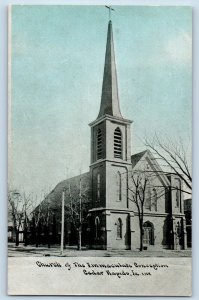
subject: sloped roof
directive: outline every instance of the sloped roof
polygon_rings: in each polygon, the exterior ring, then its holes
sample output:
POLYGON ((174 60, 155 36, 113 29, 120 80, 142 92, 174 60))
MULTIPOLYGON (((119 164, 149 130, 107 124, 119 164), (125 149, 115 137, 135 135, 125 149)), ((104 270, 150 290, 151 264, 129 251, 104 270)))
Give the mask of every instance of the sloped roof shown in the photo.
POLYGON ((56 208, 61 205, 62 193, 64 189, 66 192, 65 202, 69 201, 69 197, 68 196, 70 192, 73 196, 74 194, 78 197, 79 196, 80 182, 80 177, 81 179, 81 187, 82 195, 85 197, 89 198, 90 194, 90 172, 89 172, 64 180, 57 184, 53 190, 45 197, 44 201, 49 203, 51 208, 52 209, 56 208))
MULTIPOLYGON (((157 174, 157 176, 161 181, 163 185, 167 186, 170 184, 167 176, 162 170, 160 166, 154 157, 150 150, 146 150, 144 151, 143 151, 131 156, 132 167, 134 170, 134 167, 141 161, 142 157, 144 162, 145 159, 150 165, 153 172, 157 174)), ((139 170, 140 166, 140 164, 138 167, 139 170)))
POLYGON ((131 156, 131 160, 132 166, 133 168, 140 160, 147 151, 147 150, 140 152, 135 154, 131 156))

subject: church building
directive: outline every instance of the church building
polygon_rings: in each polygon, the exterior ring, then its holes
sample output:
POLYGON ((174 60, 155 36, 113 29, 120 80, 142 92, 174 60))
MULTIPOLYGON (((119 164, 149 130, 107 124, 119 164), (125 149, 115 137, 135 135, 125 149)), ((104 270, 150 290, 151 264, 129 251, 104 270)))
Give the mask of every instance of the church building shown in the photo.
MULTIPOLYGON (((131 129, 132 121, 124 117, 121 113, 119 99, 115 55, 113 37, 112 21, 108 21, 108 29, 100 109, 97 118, 89 124, 91 129, 91 151, 90 172, 81 175, 81 180, 89 186, 87 190, 89 200, 89 204, 82 230, 82 239, 89 248, 98 249, 118 249, 135 250, 140 248, 140 243, 143 243, 143 249, 160 249, 164 248, 175 249, 185 249, 187 244, 186 239, 186 225, 183 204, 182 182, 178 177, 173 174, 164 173, 150 151, 148 150, 132 155, 131 142, 131 129)), ((46 197, 52 204, 61 200, 61 193, 64 188, 67 188, 70 182, 70 189, 72 189, 73 177, 58 184, 52 192, 46 197)), ((72 235, 71 226, 66 225, 66 244, 68 236, 72 235)), ((75 177, 75 181, 78 182, 79 177, 75 177)), ((69 200, 66 195, 66 201, 71 201, 69 200)))
POLYGON ((132 189, 137 188, 132 185, 132 173, 136 169, 135 173, 142 171, 142 177, 150 174, 145 191, 146 197, 143 209, 143 241, 147 246, 151 245, 166 246, 170 240, 174 239, 174 232, 178 231, 179 239, 178 244, 185 239, 185 218, 183 212, 183 201, 180 186, 181 183, 179 178, 168 178, 162 171, 149 151, 145 151, 131 157, 131 125, 132 121, 124 118, 121 113, 119 102, 117 78, 112 26, 112 22, 109 20, 103 80, 100 111, 97 118, 94 122, 90 123, 91 131, 91 163, 90 165, 92 209, 89 210, 91 238, 90 241, 92 247, 106 249, 110 248, 123 249, 131 249, 139 247, 140 238, 139 217, 137 211, 137 206, 133 200, 132 189), (179 197, 177 205, 175 197, 179 197), (171 186, 179 187, 172 190, 171 186), (150 175, 154 173, 155 177, 150 175))

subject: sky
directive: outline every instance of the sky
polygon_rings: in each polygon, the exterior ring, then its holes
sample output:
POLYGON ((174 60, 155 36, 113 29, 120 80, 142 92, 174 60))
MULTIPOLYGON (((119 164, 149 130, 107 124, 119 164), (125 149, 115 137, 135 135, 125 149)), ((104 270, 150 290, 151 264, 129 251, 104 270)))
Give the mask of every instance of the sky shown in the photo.
MULTIPOLYGON (((90 158, 90 129, 88 124, 96 119, 100 105, 105 51, 108 20, 108 10, 103 6, 13 6, 11 20, 11 128, 11 141, 9 155, 9 183, 12 188, 22 189, 39 195, 45 191, 50 191, 58 182, 67 178, 89 170, 90 158)), ((192 88, 192 12, 190 7, 183 7, 115 6, 112 16, 114 41, 121 113, 125 118, 133 120, 131 135, 132 145, 132 154, 145 150, 144 137, 152 138, 155 133, 163 137, 169 137, 174 141, 181 137, 186 145, 190 144, 191 138, 192 88)))

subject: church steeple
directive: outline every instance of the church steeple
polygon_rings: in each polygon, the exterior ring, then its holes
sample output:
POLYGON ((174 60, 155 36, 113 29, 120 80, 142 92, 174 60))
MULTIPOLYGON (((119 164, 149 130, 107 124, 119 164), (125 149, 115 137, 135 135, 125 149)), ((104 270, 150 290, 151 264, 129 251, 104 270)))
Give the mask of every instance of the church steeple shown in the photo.
POLYGON ((105 62, 104 69, 103 82, 102 89, 101 102, 100 111, 98 117, 99 118, 105 115, 108 115, 117 117, 122 118, 119 105, 118 89, 117 78, 116 65, 115 60, 114 45, 113 40, 112 23, 110 19, 108 26, 107 42, 106 47, 105 62))
MULTIPOLYGON (((131 219, 129 213, 129 199, 127 186, 129 186, 128 179, 132 166, 131 159, 131 152, 130 129, 131 121, 122 117, 119 106, 119 102, 117 80, 115 58, 113 41, 112 24, 109 20, 105 60, 104 73, 102 90, 100 111, 97 119, 89 124, 91 128, 91 162, 90 166, 91 182, 91 190, 92 208, 89 212, 90 223, 91 245, 97 249, 107 249, 111 247, 123 249, 129 249, 130 245, 130 240, 129 233, 131 232, 130 225, 131 219)), ((111 8, 109 5, 109 19, 111 8)))

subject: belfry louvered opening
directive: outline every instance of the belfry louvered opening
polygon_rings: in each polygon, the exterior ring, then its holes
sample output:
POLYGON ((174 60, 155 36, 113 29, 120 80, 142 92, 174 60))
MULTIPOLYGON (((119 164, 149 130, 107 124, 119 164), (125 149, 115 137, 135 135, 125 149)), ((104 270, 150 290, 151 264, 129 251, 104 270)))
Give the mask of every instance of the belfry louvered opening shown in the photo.
POLYGON ((98 129, 97 134, 97 159, 101 159, 102 157, 102 134, 101 129, 98 129))
POLYGON ((117 127, 114 132, 114 158, 121 158, 122 160, 122 135, 121 131, 119 127, 117 127))

